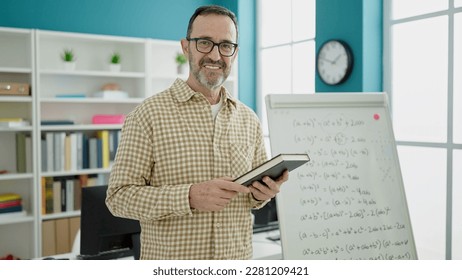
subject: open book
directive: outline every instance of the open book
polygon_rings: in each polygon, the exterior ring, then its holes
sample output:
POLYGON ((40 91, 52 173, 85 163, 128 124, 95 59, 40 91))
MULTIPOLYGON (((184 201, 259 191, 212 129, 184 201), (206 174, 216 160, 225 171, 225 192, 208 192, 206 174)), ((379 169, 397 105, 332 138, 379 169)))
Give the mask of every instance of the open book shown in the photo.
POLYGON ((234 182, 238 183, 245 186, 251 185, 250 184, 255 181, 262 181, 262 177, 268 176, 272 178, 272 179, 276 179, 282 175, 285 170, 291 171, 299 167, 304 164, 311 160, 307 154, 280 154, 276 156, 250 171, 246 173, 234 180, 234 182))

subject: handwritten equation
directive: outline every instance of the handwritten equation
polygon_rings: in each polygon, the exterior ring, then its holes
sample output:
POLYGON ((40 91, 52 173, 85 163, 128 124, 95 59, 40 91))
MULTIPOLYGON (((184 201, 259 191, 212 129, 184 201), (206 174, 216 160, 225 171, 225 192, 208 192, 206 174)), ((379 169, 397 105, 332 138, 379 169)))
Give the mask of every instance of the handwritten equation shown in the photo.
POLYGON ((394 141, 384 118, 379 118, 382 113, 362 108, 354 112, 348 108, 326 113, 293 113, 286 111, 278 115, 278 125, 288 130, 283 141, 276 145, 291 146, 296 152, 303 151, 310 155, 311 161, 290 174, 292 186, 285 205, 289 204, 297 210, 291 212, 290 221, 292 249, 297 251, 299 257, 319 258, 364 259, 409 259, 416 258, 413 254, 411 228, 407 219, 407 211, 401 187, 398 183, 400 174, 396 164, 394 141))

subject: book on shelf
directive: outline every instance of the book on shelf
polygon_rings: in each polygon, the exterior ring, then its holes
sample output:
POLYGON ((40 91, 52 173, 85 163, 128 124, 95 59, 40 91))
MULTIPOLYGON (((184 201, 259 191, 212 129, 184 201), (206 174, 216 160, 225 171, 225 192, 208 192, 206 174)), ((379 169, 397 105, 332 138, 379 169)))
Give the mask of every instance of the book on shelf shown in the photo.
POLYGON ((123 124, 125 119, 125 115, 123 114, 112 114, 114 115, 106 114, 97 114, 92 117, 92 123, 95 124, 123 124))
POLYGON ((0 193, 0 202, 4 202, 11 201, 20 200, 21 198, 22 197, 18 194, 14 193, 0 193))
POLYGON ((53 133, 54 137, 54 148, 53 146, 54 152, 54 159, 53 157, 54 163, 54 171, 64 171, 65 169, 65 142, 66 132, 55 132, 53 133))
POLYGON ((15 200, 7 201, 0 202, 0 209, 11 207, 20 206, 22 202, 20 199, 19 200, 15 200))
POLYGON ((55 97, 58 98, 86 98, 86 94, 84 93, 67 93, 69 94, 64 93, 62 94, 56 94, 55 97))
POLYGON ((0 118, 0 127, 7 128, 22 127, 29 126, 30 124, 30 122, 21 118, 0 118))
POLYGON ((19 194, 13 193, 2 193, 4 194, 0 194, 0 215, 6 213, 20 212, 23 211, 22 202, 22 198, 19 194))
POLYGON ((31 136, 24 133, 15 133, 16 141, 16 171, 19 173, 32 172, 32 141, 31 136))
POLYGON ((98 165, 98 167, 107 168, 109 168, 110 164, 110 156, 109 137, 109 131, 107 130, 103 130, 101 131, 97 131, 97 136, 101 141, 101 166, 98 165))
POLYGON ((309 155, 305 154, 280 154, 276 156, 248 172, 235 179, 234 182, 238 183, 245 186, 248 186, 253 183, 251 182, 258 181, 262 182, 263 177, 268 176, 273 179, 276 179, 282 175, 285 170, 291 171, 310 161, 309 155))
POLYGON ((54 193, 53 184, 54 182, 52 177, 46 177, 45 182, 45 213, 48 214, 52 214, 54 211, 54 200, 53 202, 54 197, 54 193))
POLYGON ((41 120, 41 125, 45 126, 50 125, 74 125, 75 123, 74 121, 70 120, 66 120, 62 119, 64 120, 41 120))
POLYGON ((16 133, 15 138, 16 136, 16 171, 19 173, 25 173, 26 171, 26 135, 23 133, 16 133))
POLYGON ((53 183, 53 212, 51 213, 61 213, 62 211, 61 197, 62 195, 61 185, 61 181, 59 180, 54 180, 53 183))
POLYGON ((22 204, 17 206, 8 207, 4 208, 0 208, 0 215, 4 213, 6 213, 19 212, 23 210, 22 204))
POLYGON ((62 132, 64 131, 51 132, 51 131, 43 133, 41 141, 41 165, 42 172, 51 172, 72 171, 85 169, 104 168, 110 168, 111 164, 114 160, 118 146, 120 135, 120 130, 102 130, 95 131, 93 135, 83 132, 62 132))
POLYGON ((54 171, 54 151, 55 147, 54 140, 54 133, 52 132, 47 132, 45 133, 46 151, 42 151, 42 157, 46 156, 46 162, 47 166, 46 167, 46 171, 50 172, 54 171))
POLYGON ((129 97, 128 93, 123 91, 117 90, 102 90, 104 91, 100 91, 93 94, 93 96, 97 98, 112 99, 126 99, 129 97))

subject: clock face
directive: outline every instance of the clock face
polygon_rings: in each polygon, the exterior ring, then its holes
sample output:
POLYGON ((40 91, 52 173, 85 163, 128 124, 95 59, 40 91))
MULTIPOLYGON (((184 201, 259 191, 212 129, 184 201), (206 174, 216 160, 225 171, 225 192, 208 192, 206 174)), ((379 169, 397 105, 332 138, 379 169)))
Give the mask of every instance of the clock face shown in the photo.
POLYGON ((339 84, 343 82, 347 79, 351 72, 353 63, 353 59, 352 54, 347 44, 343 42, 336 40, 331 40, 322 45, 318 53, 317 60, 317 70, 320 77, 325 83, 331 85, 335 85, 339 84))

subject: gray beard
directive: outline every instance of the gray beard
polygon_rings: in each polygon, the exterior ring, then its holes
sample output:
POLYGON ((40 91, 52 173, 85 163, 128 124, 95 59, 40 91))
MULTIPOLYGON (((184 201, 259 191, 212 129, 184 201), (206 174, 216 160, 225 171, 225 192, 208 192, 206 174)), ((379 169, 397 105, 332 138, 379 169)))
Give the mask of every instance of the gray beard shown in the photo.
POLYGON ((199 72, 196 77, 199 82, 205 87, 211 90, 217 89, 218 88, 222 86, 225 80, 225 78, 226 77, 222 76, 213 82, 211 82, 202 74, 204 73, 199 72))

